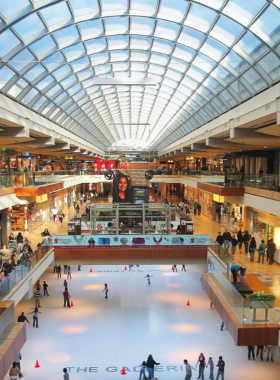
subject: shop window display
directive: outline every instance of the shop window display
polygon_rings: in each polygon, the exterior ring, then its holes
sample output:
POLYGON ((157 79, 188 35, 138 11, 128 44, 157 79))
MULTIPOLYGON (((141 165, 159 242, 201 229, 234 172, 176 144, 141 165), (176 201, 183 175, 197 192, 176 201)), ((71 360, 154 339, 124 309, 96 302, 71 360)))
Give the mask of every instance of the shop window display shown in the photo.
POLYGON ((236 233, 240 230, 238 229, 243 229, 243 210, 242 206, 237 205, 224 202, 221 206, 221 224, 231 232, 236 233))
POLYGON ((28 211, 28 231, 31 232, 43 224, 43 214, 42 205, 40 204, 36 204, 33 206, 29 206, 28 211))
POLYGON ((7 213, 8 217, 7 223, 10 224, 11 231, 27 231, 28 229, 28 207, 26 206, 14 206, 9 208, 7 213))

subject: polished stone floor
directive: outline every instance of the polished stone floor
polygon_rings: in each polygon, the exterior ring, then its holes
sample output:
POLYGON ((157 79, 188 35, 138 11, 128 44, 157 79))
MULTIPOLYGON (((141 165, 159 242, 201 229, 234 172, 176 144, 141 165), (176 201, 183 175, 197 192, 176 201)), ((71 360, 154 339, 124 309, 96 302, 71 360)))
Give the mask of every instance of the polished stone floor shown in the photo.
MULTIPOLYGON (((151 353, 159 364, 155 374, 159 380, 183 380, 185 376, 183 362, 186 357, 193 368, 193 379, 197 378, 198 374, 196 366, 198 356, 202 351, 206 357, 212 356, 216 365, 219 355, 222 355, 226 363, 225 380, 245 379, 250 380, 273 380, 279 377, 280 363, 278 359, 271 363, 259 359, 247 361, 247 347, 237 347, 228 331, 220 331, 221 320, 215 309, 211 309, 209 300, 201 285, 200 278, 206 267, 202 265, 187 265, 185 273, 178 265, 178 272, 173 273, 169 266, 133 266, 131 271, 125 270, 124 266, 82 266, 82 271, 78 272, 77 267, 73 267, 72 279, 68 279, 68 286, 74 306, 69 309, 63 307, 63 282, 66 277, 63 273, 59 280, 50 267, 41 277, 41 283, 45 280, 49 285, 50 296, 42 298, 39 319, 39 329, 33 328, 32 324, 27 326, 27 341, 22 350, 22 370, 26 379, 35 380, 51 380, 62 379, 62 367, 71 367, 70 380, 94 379, 111 380, 120 378, 139 379, 138 365, 151 353), (109 285, 108 299, 105 300, 103 291, 104 283, 109 285), (121 376, 122 367, 126 367, 127 375, 121 376), (147 274, 151 276, 151 285, 148 285, 147 274), (37 359, 41 367, 34 368, 37 359), (191 306, 186 306, 189 300, 191 306)), ((16 308, 16 316, 23 311, 27 313, 33 311, 34 299, 21 301, 16 308)), ((205 372, 205 379, 209 378, 209 367, 205 372)))

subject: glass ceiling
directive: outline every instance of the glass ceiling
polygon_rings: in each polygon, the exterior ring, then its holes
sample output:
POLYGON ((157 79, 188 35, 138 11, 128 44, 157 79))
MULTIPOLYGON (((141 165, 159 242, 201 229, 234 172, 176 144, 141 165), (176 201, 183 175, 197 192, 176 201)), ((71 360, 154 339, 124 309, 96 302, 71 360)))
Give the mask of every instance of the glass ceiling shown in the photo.
POLYGON ((274 84, 280 80, 280 0, 124 0, 0 0, 0 91, 39 114, 104 150, 122 141, 140 141, 145 146, 161 149, 274 84), (155 78, 158 84, 154 87, 142 86, 98 86, 93 83, 94 77, 109 78, 155 78))

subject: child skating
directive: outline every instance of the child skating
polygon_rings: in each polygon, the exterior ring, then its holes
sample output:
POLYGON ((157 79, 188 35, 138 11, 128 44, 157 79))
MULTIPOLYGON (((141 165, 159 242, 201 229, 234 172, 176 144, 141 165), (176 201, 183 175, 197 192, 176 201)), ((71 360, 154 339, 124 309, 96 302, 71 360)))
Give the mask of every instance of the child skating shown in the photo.
POLYGON ((154 277, 153 276, 149 276, 149 274, 145 277, 143 278, 147 278, 148 282, 148 285, 150 285, 150 277, 154 277))

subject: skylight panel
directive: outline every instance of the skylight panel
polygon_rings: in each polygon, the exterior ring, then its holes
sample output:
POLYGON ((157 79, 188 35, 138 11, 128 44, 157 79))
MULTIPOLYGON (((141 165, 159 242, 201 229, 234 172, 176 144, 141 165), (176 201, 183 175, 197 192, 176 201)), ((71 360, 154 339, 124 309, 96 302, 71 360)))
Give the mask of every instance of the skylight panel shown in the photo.
POLYGON ((177 44, 175 48, 172 56, 180 59, 186 62, 190 62, 192 59, 195 53, 195 51, 191 49, 181 45, 177 44))
POLYGON ((236 70, 237 73, 241 73, 250 65, 245 61, 237 54, 232 51, 231 50, 221 62, 222 65, 226 64, 227 65, 228 65, 235 70, 236 70))
POLYGON ((16 0, 11 0, 7 1, 1 1, 0 4, 0 12, 3 17, 7 19, 9 17, 17 13, 17 12, 21 11, 30 6, 30 2, 27 0, 20 0, 22 1, 16 0))
POLYGON ((153 53, 151 55, 150 61, 151 63, 160 64, 158 65, 166 66, 168 63, 169 59, 170 58, 161 54, 153 53))
POLYGON ((280 12, 279 10, 272 6, 269 6, 260 16, 251 27, 250 29, 257 34, 261 38, 265 41, 269 43, 270 39, 274 44, 278 42, 280 38, 280 30, 279 26, 280 12))
POLYGON ((92 65, 99 65, 109 61, 109 56, 108 52, 103 52, 105 53, 101 53, 90 56, 90 58, 92 65))
POLYGON ((182 76, 180 73, 173 70, 168 69, 166 72, 165 76, 168 78, 175 80, 177 82, 181 80, 182 76))
POLYGON ((70 45, 75 42, 77 42, 80 40, 80 36, 77 30, 76 26, 72 25, 73 26, 69 26, 66 28, 61 29, 53 33, 53 35, 57 41, 59 45, 64 45, 62 46, 70 45))
POLYGON ((130 57, 131 61, 138 61, 147 62, 149 59, 149 53, 147 52, 141 51, 137 51, 133 50, 132 52, 131 50, 130 57))
POLYGON ((85 57, 81 58, 71 62, 70 66, 71 66, 74 72, 77 72, 82 70, 86 68, 90 65, 90 61, 88 57, 85 57))
POLYGON ((178 91, 182 93, 186 96, 188 97, 192 95, 191 94, 194 92, 192 90, 183 84, 182 83, 178 86, 177 91, 178 91))
POLYGON ((47 93, 45 95, 48 97, 53 97, 53 95, 58 93, 61 89, 61 88, 58 84, 54 86, 54 87, 47 91, 47 93))
POLYGON ((68 94, 64 91, 64 92, 54 99, 53 101, 57 104, 63 99, 66 97, 68 98, 68 94))
POLYGON ((178 71, 183 73, 187 70, 188 66, 189 65, 180 60, 173 58, 172 58, 169 64, 169 68, 171 68, 178 71))
POLYGON ((194 60, 193 63, 193 65, 197 67, 207 73, 211 71, 215 64, 215 62, 209 58, 204 55, 200 54, 198 54, 194 60))
POLYGON ((231 46, 236 40, 243 31, 243 28, 236 23, 223 16, 220 16, 219 20, 211 31, 209 35, 228 46, 231 46))
POLYGON ((11 96, 15 98, 28 86, 28 84, 25 80, 21 79, 19 79, 9 90, 7 93, 11 96))
POLYGON ((33 109, 37 111, 47 100, 47 98, 43 96, 32 106, 33 109))
POLYGON ((172 40, 172 41, 176 39, 179 31, 180 26, 176 24, 170 22, 164 21, 160 21, 160 19, 157 23, 156 28, 154 34, 155 37, 164 38, 168 40, 172 40))
POLYGON ((44 25, 37 14, 33 13, 20 21, 13 25, 13 29, 17 32, 20 37, 24 41, 40 32, 41 31, 45 30, 45 26, 44 25))
POLYGON ((241 39, 234 47, 234 50, 238 53, 240 50, 244 52, 248 55, 254 60, 255 60, 265 53, 268 49, 258 38, 251 34, 251 33, 247 32, 241 39))
POLYGON ((69 76, 71 72, 72 74, 72 71, 69 65, 66 65, 54 71, 52 74, 57 80, 62 77, 68 74, 69 76))
POLYGON ((187 74, 188 76, 194 79, 199 82, 202 82, 204 79, 206 75, 206 73, 192 66, 188 69, 187 74))
POLYGON ((201 33, 192 29, 185 27, 183 27, 182 31, 177 41, 179 42, 179 43, 194 49, 198 49, 201 43, 205 36, 201 33))
POLYGON ((60 82, 60 83, 63 87, 64 89, 68 88, 71 84, 74 84, 77 80, 76 76, 74 75, 70 75, 72 76, 68 77, 60 82))
POLYGON ((34 88, 30 90, 24 97, 21 101, 21 102, 25 104, 29 104, 35 97, 39 92, 34 88))
POLYGON ((8 66, 5 66, 0 69, 0 89, 2 89, 10 79, 12 79, 15 74, 15 72, 7 67, 8 66))
POLYGON ((24 76, 25 78, 31 82, 40 75, 44 72, 46 72, 47 73, 45 69, 41 64, 37 64, 28 71, 24 76))
POLYGON ((217 67, 211 74, 212 77, 216 79, 221 79, 227 84, 234 80, 235 78, 234 76, 221 66, 217 66, 217 67))
POLYGON ((83 40, 99 37, 104 34, 104 31, 102 23, 100 19, 97 20, 93 20, 85 22, 79 24, 78 23, 81 34, 83 40))
POLYGON ((247 98, 251 95, 249 91, 237 80, 235 81, 228 87, 235 91, 238 96, 243 100, 247 98))
POLYGON ((131 49, 146 50, 150 49, 152 40, 150 37, 146 37, 134 36, 132 35, 130 38, 130 47, 131 49))
POLYGON ((91 68, 87 69, 86 69, 79 72, 77 74, 79 81, 81 81, 89 78, 93 76, 94 74, 93 69, 91 68))
POLYGON ((13 33, 9 30, 7 30, 0 34, 0 56, 3 57, 10 51, 21 43, 21 41, 16 37, 14 33, 13 33))
POLYGON ((278 80, 280 77, 280 62, 279 58, 273 53, 271 52, 264 57, 258 62, 258 65, 260 65, 270 77, 273 81, 278 80))
POLYGON ((43 110, 43 111, 40 112, 44 115, 46 115, 54 106, 54 105, 51 101, 49 104, 47 104, 43 110))
POLYGON ((35 54, 39 57, 43 55, 47 54, 47 52, 53 49, 58 47, 51 36, 46 36, 44 37, 30 45, 30 47, 35 54))
POLYGON ((216 93, 222 90, 223 87, 222 86, 220 83, 210 76, 204 81, 203 85, 207 88, 212 92, 216 93))
POLYGON ((93 17, 97 15, 100 11, 97 0, 69 0, 70 5, 73 11, 74 15, 76 21, 81 21, 92 18, 93 17))
POLYGON ((223 10, 223 13, 229 16, 233 19, 237 21, 246 26, 251 22, 254 17, 258 14, 265 4, 265 0, 259 0, 249 1, 247 2, 243 0, 230 0, 226 5, 223 10))
POLYGON ((113 65, 112 63, 113 71, 125 71, 129 69, 129 63, 114 63, 113 65))
POLYGON ((97 38, 91 41, 86 41, 85 44, 87 51, 88 54, 91 54, 100 52, 108 48, 107 47, 107 46, 105 38, 97 38))
POLYGON ((194 4, 192 4, 192 6, 189 12, 185 21, 185 25, 189 26, 192 28, 199 30, 203 32, 207 32, 210 28, 212 24, 217 16, 217 13, 206 8, 202 6, 194 4))
POLYGON ((255 91, 258 91, 262 89, 267 86, 267 84, 263 78, 252 68, 251 68, 242 75, 243 78, 253 87, 255 91))
POLYGON ((64 49, 63 48, 63 52, 66 57, 68 60, 72 60, 82 56, 86 54, 85 48, 84 48, 83 44, 76 44, 64 49))
POLYGON ((189 2, 187 1, 177 1, 175 2, 171 0, 161 0, 161 4, 159 9, 158 16, 160 18, 162 18, 177 22, 181 22, 183 19, 189 2))
POLYGON ((152 34, 154 29, 154 19, 151 19, 143 17, 131 17, 130 22, 130 34, 136 34, 143 35, 147 35, 147 36, 152 34))
POLYGON ((216 9, 219 10, 222 6, 224 2, 224 0, 198 0, 196 1, 207 6, 209 6, 210 4, 211 7, 216 9))
POLYGON ((151 15, 156 12, 156 9, 158 0, 131 0, 131 10, 136 11, 143 14, 151 14, 151 15))
POLYGON ((51 55, 43 60, 44 65, 46 66, 48 70, 54 69, 54 67, 59 65, 61 65, 59 64, 66 60, 65 59, 63 55, 59 52, 56 53, 51 55))
POLYGON ((189 77, 185 76, 182 81, 181 83, 186 86, 192 89, 193 90, 195 90, 197 87, 199 83, 198 82, 194 80, 189 77))
POLYGON ((57 4, 55 4, 40 10, 40 12, 45 21, 49 28, 50 27, 62 23, 64 23, 72 19, 72 16, 70 12, 66 2, 61 2, 57 4))
POLYGON ((127 5, 127 0, 101 0, 102 11, 105 12, 111 12, 115 14, 120 11, 121 12, 127 11, 128 9, 127 10, 128 3, 127 5))
POLYGON ((153 51, 164 54, 168 55, 172 52, 174 45, 174 43, 168 42, 164 40, 156 39, 155 37, 152 47, 152 51, 153 51))
POLYGON ((34 60, 34 56, 30 53, 28 49, 24 49, 12 59, 9 63, 9 65, 13 67, 15 70, 19 71, 24 67, 34 60))
POLYGON ((200 50, 200 52, 206 55, 216 61, 220 60, 227 50, 227 49, 225 46, 210 38, 207 38, 200 50))
POLYGON ((118 50, 127 49, 129 46, 129 41, 128 36, 111 36, 113 37, 108 37, 107 42, 108 40, 108 48, 109 50, 113 50, 120 49, 118 50))
POLYGON ((53 82, 54 82, 54 80, 52 76, 50 75, 46 76, 48 77, 43 78, 40 82, 36 84, 36 86, 39 90, 43 90, 45 88, 53 82))
POLYGON ((128 19, 123 17, 111 17, 113 18, 109 18, 105 19, 105 24, 106 34, 109 35, 120 34, 124 34, 128 32, 128 19))

